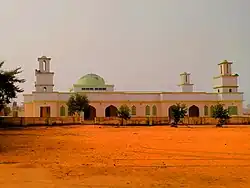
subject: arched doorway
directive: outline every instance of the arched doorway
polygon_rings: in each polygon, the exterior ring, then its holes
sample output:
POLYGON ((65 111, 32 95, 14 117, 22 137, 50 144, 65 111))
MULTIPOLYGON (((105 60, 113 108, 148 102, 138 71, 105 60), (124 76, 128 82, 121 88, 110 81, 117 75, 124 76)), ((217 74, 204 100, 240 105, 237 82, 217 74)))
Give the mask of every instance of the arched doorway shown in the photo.
POLYGON ((94 120, 96 116, 96 110, 93 106, 89 105, 88 108, 84 113, 84 119, 87 120, 94 120))
POLYGON ((199 117, 199 108, 196 106, 194 105, 190 107, 189 110, 189 117, 199 117))
POLYGON ((171 106, 170 106, 168 110, 168 114, 169 120, 172 120, 173 118, 173 111, 174 105, 173 105, 171 106))
POLYGON ((105 117, 116 117, 117 115, 117 111, 118 111, 116 107, 112 105, 108 106, 105 110, 105 117))

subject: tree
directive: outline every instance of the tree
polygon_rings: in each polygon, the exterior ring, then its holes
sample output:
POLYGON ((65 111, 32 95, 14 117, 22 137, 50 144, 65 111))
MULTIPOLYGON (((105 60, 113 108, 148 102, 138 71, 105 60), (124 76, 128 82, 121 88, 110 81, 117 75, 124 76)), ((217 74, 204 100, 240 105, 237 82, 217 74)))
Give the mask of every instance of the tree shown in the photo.
POLYGON ((86 95, 81 95, 77 93, 75 93, 71 95, 67 103, 69 114, 72 115, 76 113, 76 114, 80 115, 82 111, 83 112, 86 112, 87 108, 88 110, 89 105, 89 101, 86 95))
POLYGON ((117 113, 118 113, 118 117, 121 118, 121 125, 123 125, 124 120, 127 120, 131 118, 131 113, 130 108, 126 105, 121 105, 118 110, 117 113))
POLYGON ((218 127, 222 127, 226 122, 229 118, 230 119, 229 113, 227 109, 224 109, 224 105, 220 104, 216 104, 218 105, 215 105, 212 112, 212 117, 219 120, 218 121, 218 122, 216 126, 218 127))
POLYGON ((172 125, 173 127, 177 127, 178 124, 181 120, 182 119, 186 116, 187 112, 187 108, 185 104, 183 104, 177 103, 177 104, 172 106, 171 109, 172 116, 174 121, 172 125))
POLYGON ((22 90, 17 84, 23 83, 26 81, 23 79, 21 79, 17 77, 20 73, 22 73, 21 67, 15 68, 17 69, 6 71, 1 69, 3 68, 4 62, 0 62, 0 111, 2 111, 7 104, 11 103, 11 100, 17 97, 17 93, 19 93, 23 92, 23 88, 22 90))

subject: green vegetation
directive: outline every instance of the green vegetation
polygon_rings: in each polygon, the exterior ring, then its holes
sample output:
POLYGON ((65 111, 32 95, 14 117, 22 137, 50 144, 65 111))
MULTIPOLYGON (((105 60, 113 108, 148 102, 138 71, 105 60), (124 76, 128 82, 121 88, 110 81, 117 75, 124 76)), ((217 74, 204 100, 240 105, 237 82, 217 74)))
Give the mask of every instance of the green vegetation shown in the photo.
POLYGON ((212 113, 212 117, 218 120, 218 122, 216 126, 218 127, 222 127, 225 123, 226 125, 227 120, 230 119, 229 113, 227 109, 224 109, 224 106, 222 104, 218 104, 214 106, 212 113))
POLYGON ((186 116, 188 110, 185 104, 183 104, 177 103, 177 104, 172 106, 171 109, 172 116, 174 121, 171 126, 173 127, 177 127, 179 122, 186 116))
POLYGON ((9 70, 7 71, 2 69, 4 62, 1 62, 0 65, 0 111, 2 111, 5 107, 7 105, 11 103, 11 100, 17 97, 17 94, 23 92, 23 89, 22 89, 17 85, 26 81, 23 79, 18 78, 17 76, 22 72, 21 67, 19 67, 13 70, 9 70))
POLYGON ((82 111, 83 112, 86 112, 87 108, 88 110, 89 105, 89 101, 86 95, 81 95, 77 93, 75 93, 71 95, 67 103, 69 115, 71 115, 71 116, 75 114, 76 114, 80 115, 82 111))
POLYGON ((124 120, 127 120, 131 118, 131 113, 130 108, 126 105, 121 105, 118 110, 117 113, 118 113, 118 117, 121 118, 121 125, 125 124, 124 123, 124 120))

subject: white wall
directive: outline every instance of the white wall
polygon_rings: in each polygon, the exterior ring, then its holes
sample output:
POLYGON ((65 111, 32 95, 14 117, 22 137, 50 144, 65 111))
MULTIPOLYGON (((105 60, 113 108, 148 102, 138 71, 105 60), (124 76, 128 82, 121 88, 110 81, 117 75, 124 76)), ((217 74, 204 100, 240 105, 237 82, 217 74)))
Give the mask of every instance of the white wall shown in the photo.
POLYGON ((235 76, 224 76, 222 77, 221 77, 214 79, 214 87, 225 86, 237 86, 238 84, 237 80, 239 79, 235 76))
MULTIPOLYGON (((156 94, 148 93, 150 94, 144 93, 140 94, 140 93, 122 93, 116 92, 112 93, 106 92, 85 92, 88 97, 90 101, 129 101, 127 102, 132 101, 130 102, 137 101, 172 101, 170 100, 177 101, 207 101, 230 100, 243 100, 243 93, 226 93, 222 94, 210 93, 180 93, 154 93, 156 94)), ((43 100, 54 101, 67 101, 72 93, 60 93, 56 92, 48 93, 33 92, 32 95, 24 95, 24 102, 39 101, 43 100)))
POLYGON ((33 100, 36 101, 56 101, 60 98, 57 96, 59 96, 58 92, 47 93, 33 92, 33 100))
POLYGON ((24 103, 32 102, 33 100, 33 94, 26 94, 22 95, 24 96, 24 103))
POLYGON ((39 85, 53 85, 53 80, 54 74, 52 73, 36 73, 36 84, 39 85))
POLYGON ((236 100, 237 101, 242 100, 243 102, 243 93, 225 93, 221 94, 218 94, 219 100, 236 100))
MULTIPOLYGON (((170 106, 178 102, 187 104, 187 108, 192 105, 196 105, 200 110, 200 116, 204 116, 204 104, 209 106, 220 100, 225 101, 225 105, 230 105, 234 100, 237 104, 239 110, 239 114, 243 113, 242 112, 242 102, 238 102, 243 100, 243 93, 226 93, 222 94, 206 93, 199 92, 195 93, 183 93, 179 92, 173 93, 145 93, 127 92, 123 93, 119 92, 115 92, 111 93, 107 92, 90 92, 86 94, 90 101, 90 105, 96 108, 96 113, 98 117, 105 117, 105 110, 108 106, 112 105, 118 108, 121 105, 125 103, 129 105, 130 109, 134 104, 137 109, 137 116, 145 116, 145 108, 148 104, 151 109, 151 115, 153 105, 157 105, 157 116, 161 116, 164 117, 169 115, 168 110, 170 106)), ((69 98, 72 93, 60 93, 56 92, 50 93, 43 93, 33 92, 32 95, 24 95, 24 102, 26 103, 35 101, 38 102, 51 101, 66 102, 69 98)), ((37 115, 39 112, 38 108, 45 103, 41 103, 34 106, 35 111, 33 112, 37 115)), ((56 103, 52 106, 56 108, 51 110, 53 110, 53 116, 57 114, 56 103)))
POLYGON ((162 100, 166 100, 181 101, 217 101, 218 99, 218 98, 217 94, 209 93, 197 93, 193 92, 193 93, 176 93, 167 94, 169 93, 163 94, 162 95, 162 100))

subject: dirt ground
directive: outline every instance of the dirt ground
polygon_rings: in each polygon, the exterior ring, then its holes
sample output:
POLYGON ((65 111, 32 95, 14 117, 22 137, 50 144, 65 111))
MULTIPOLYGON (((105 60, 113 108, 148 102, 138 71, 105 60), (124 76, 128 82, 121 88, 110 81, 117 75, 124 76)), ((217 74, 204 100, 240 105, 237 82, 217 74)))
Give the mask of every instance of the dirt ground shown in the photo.
POLYGON ((243 126, 223 128, 207 127, 194 127, 190 128, 184 127, 177 128, 165 127, 123 127, 117 128, 113 127, 87 126, 70 126, 66 127, 54 127, 48 128, 44 127, 21 130, 0 130, 0 188, 74 188, 91 187, 96 188, 105 187, 124 188, 129 187, 140 188, 154 187, 179 188, 223 188, 233 188, 250 187, 250 127, 243 126))

